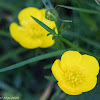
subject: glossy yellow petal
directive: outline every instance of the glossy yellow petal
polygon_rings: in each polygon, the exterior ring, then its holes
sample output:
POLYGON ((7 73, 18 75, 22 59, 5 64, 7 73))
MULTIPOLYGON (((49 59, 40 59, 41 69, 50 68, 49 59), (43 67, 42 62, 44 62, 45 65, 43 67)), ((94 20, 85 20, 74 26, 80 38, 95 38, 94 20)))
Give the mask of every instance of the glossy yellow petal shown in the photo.
POLYGON ((12 23, 9 28, 11 36, 17 41, 21 41, 23 37, 25 32, 24 28, 20 26, 15 23, 12 23))
POLYGON ((12 37, 24 47, 26 48, 33 49, 39 47, 42 43, 41 39, 39 38, 32 38, 32 37, 29 32, 31 31, 26 31, 26 29, 25 28, 20 26, 15 23, 12 23, 10 26, 10 33, 12 37))
MULTIPOLYGON (((61 71, 62 69, 61 76, 61 77, 64 76, 61 81, 59 78, 58 83, 59 87, 66 93, 70 95, 78 95, 82 93, 82 92, 86 92, 91 90, 95 87, 97 82, 97 78, 96 76, 98 75, 99 69, 99 65, 97 60, 93 57, 85 54, 86 55, 81 55, 79 52, 75 51, 68 51, 66 52, 62 55, 60 64, 58 64, 57 66, 61 65, 60 66, 61 71), (62 71, 63 73, 65 75, 62 75, 62 71)), ((56 75, 53 76, 57 77, 60 76, 60 72, 59 70, 59 74, 58 72, 56 75)), ((57 70, 58 70, 58 66, 56 69, 56 66, 55 69, 53 72, 54 75, 56 71, 57 70)))
POLYGON ((67 82, 63 81, 59 81, 58 84, 61 89, 66 93, 70 95, 78 95, 82 93, 82 92, 86 92, 92 90, 95 86, 97 82, 97 78, 95 77, 93 77, 89 78, 91 77, 87 78, 87 80, 83 82, 83 83, 78 86, 74 87, 71 86, 73 85, 71 85, 66 81, 67 82))
POLYGON ((46 9, 41 9, 40 11, 42 20, 46 19, 45 18, 45 13, 46 9))
POLYGON ((45 18, 45 9, 39 9, 32 7, 28 7, 30 8, 26 8, 21 11, 18 16, 19 21, 21 25, 22 26, 17 25, 16 23, 12 23, 10 26, 10 32, 12 37, 24 47, 26 48, 33 49, 38 47, 45 48, 52 46, 54 44, 54 40, 52 40, 52 35, 47 36, 48 32, 49 31, 47 31, 41 26, 37 23, 35 22, 31 16, 33 16, 44 23, 49 27, 53 29, 55 27, 55 23, 50 21, 45 18))
POLYGON ((86 80, 82 85, 81 88, 80 86, 81 91, 86 92, 92 90, 96 85, 97 81, 97 77, 95 76, 88 76, 87 75, 86 80))
POLYGON ((80 65, 84 68, 85 68, 88 74, 91 74, 96 76, 99 72, 99 64, 97 60, 95 60, 97 59, 92 56, 86 55, 82 55, 81 65, 80 63, 80 65))
POLYGON ((68 51, 64 53, 61 58, 61 67, 63 71, 65 71, 69 68, 68 67, 74 66, 72 67, 79 66, 81 61, 82 56, 79 52, 75 51, 68 51))
POLYGON ((33 39, 30 37, 23 37, 22 41, 18 42, 24 47, 30 49, 32 49, 40 47, 41 43, 42 43, 41 39, 35 38, 37 39, 33 39))
POLYGON ((33 23, 36 22, 30 17, 32 16, 40 20, 41 20, 41 13, 39 9, 33 7, 29 7, 27 8, 26 8, 20 11, 19 16, 18 14, 18 18, 20 22, 20 24, 24 26, 28 24, 26 23, 30 23, 28 22, 33 23))
POLYGON ((64 73, 63 72, 60 67, 60 61, 61 60, 57 59, 52 66, 52 68, 51 69, 53 74, 58 81, 62 81, 65 77, 64 73))
POLYGON ((42 48, 46 48, 52 46, 55 42, 53 39, 52 41, 52 37, 54 36, 50 35, 48 36, 41 37, 42 42, 43 41, 40 47, 42 48))
POLYGON ((69 85, 65 82, 63 81, 59 81, 58 84, 61 89, 66 93, 70 95, 78 95, 82 93, 78 87, 78 89, 76 88, 71 87, 71 85, 69 85))

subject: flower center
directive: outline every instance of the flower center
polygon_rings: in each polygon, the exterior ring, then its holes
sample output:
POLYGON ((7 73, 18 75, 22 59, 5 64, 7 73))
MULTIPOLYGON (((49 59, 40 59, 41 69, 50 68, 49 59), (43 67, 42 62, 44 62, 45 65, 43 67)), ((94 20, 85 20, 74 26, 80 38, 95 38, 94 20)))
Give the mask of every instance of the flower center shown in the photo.
POLYGON ((67 85, 69 82, 69 85, 73 86, 71 87, 76 87, 82 84, 85 80, 85 76, 82 70, 81 70, 77 68, 73 67, 74 68, 69 68, 65 73, 67 85))
POLYGON ((38 24, 39 23, 33 22, 35 23, 28 23, 25 27, 28 37, 29 36, 32 38, 39 38, 47 35, 48 33, 43 27, 38 24))

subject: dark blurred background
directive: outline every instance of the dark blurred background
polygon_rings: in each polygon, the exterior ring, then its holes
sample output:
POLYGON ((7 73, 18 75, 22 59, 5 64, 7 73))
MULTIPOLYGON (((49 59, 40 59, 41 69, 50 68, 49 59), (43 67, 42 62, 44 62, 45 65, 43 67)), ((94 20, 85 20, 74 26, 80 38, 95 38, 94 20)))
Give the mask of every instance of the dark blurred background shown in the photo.
MULTIPOLYGON (((0 73, 0 96, 19 96, 19 100, 45 100, 44 97, 47 100, 50 100, 55 93, 60 90, 56 83, 48 80, 43 76, 47 76, 52 74, 50 69, 45 69, 43 68, 48 65, 49 67, 50 68, 55 59, 61 57, 56 57, 52 58, 33 63, 26 65, 23 67, 5 72, 0 73)), ((63 20, 72 20, 72 23, 68 23, 64 22, 64 27, 63 25, 62 30, 63 36, 69 40, 76 45, 81 47, 99 56, 100 54, 100 15, 91 14, 74 11, 68 9, 57 7, 57 5, 61 5, 72 6, 81 8, 92 9, 100 11, 100 6, 96 4, 97 3, 93 0, 51 0, 52 5, 53 5, 59 14, 59 18, 63 20)), ((0 68, 3 68, 25 60, 30 58, 56 50, 55 45, 51 47, 44 49, 39 48, 30 50, 31 49, 26 49, 22 47, 10 36, 9 29, 10 24, 13 22, 19 23, 18 20, 18 14, 23 8, 30 7, 35 7, 41 9, 46 7, 42 4, 42 0, 0 0, 0 68)), ((78 96, 70 96, 61 91, 59 95, 56 94, 56 98, 52 99, 53 100, 100 100, 100 78, 98 75, 98 83, 96 87, 91 91, 78 96)), ((65 45, 67 50, 70 46, 65 45)), ((10 100, 8 99, 3 99, 6 100, 10 100)), ((11 99, 14 100, 16 99, 11 99)))

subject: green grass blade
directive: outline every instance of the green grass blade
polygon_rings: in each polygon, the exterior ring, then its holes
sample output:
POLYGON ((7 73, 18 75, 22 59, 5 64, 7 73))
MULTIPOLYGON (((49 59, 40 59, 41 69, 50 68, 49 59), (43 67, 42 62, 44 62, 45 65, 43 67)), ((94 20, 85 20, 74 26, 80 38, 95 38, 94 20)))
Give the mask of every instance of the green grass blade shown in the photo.
POLYGON ((58 5, 58 7, 61 7, 73 10, 77 11, 82 12, 93 14, 100 14, 100 11, 92 10, 82 8, 70 7, 70 6, 58 5))
POLYGON ((49 58, 61 55, 66 51, 68 50, 59 50, 61 51, 56 51, 49 53, 45 54, 32 58, 29 59, 18 63, 7 67, 5 68, 0 69, 0 72, 4 72, 10 70, 21 67, 27 64, 38 61, 49 58))
POLYGON ((57 35, 54 30, 53 30, 47 26, 47 25, 40 21, 36 18, 32 16, 31 17, 39 24, 46 30, 52 34, 55 35, 57 35))

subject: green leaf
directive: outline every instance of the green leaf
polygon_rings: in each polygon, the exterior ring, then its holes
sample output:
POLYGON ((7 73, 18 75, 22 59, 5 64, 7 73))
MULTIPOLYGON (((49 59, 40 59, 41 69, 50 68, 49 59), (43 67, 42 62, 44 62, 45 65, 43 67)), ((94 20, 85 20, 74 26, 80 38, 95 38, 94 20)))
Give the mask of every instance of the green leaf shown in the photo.
POLYGON ((61 90, 62 89, 60 89, 56 91, 53 95, 50 100, 56 100, 56 97, 60 94, 61 90))
POLYGON ((44 69, 50 69, 52 66, 52 64, 51 64, 44 66, 44 69))
POLYGON ((44 76, 47 80, 55 82, 57 81, 54 76, 44 76))
POLYGON ((70 6, 58 5, 58 7, 61 7, 73 10, 81 12, 89 13, 94 14, 100 14, 100 11, 92 10, 82 8, 70 7, 70 6))
POLYGON ((58 50, 60 51, 56 51, 49 53, 38 56, 37 56, 33 58, 31 58, 29 59, 18 63, 7 67, 5 68, 0 69, 0 72, 4 72, 10 70, 21 67, 27 64, 38 61, 49 58, 61 55, 66 51, 68 50, 58 50))
POLYGON ((55 35, 57 35, 54 30, 53 30, 47 26, 47 25, 40 21, 36 18, 32 16, 31 17, 39 24, 46 30, 52 34, 55 35))

